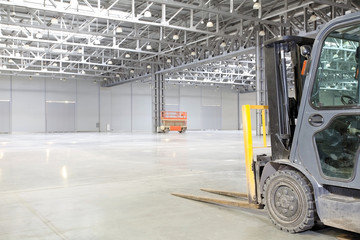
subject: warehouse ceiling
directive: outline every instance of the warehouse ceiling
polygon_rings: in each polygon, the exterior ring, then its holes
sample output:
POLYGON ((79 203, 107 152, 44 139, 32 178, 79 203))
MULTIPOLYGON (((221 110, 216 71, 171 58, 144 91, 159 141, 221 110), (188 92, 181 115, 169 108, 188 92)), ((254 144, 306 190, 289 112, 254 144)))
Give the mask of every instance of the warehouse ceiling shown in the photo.
POLYGON ((0 70, 2 75, 35 76, 58 78, 62 81, 82 78, 100 82, 107 87, 137 80, 147 81, 155 73, 163 73, 166 81, 176 83, 240 86, 250 87, 255 85, 256 77, 256 62, 261 60, 255 56, 256 46, 260 46, 265 40, 284 35, 310 35, 315 33, 321 25, 336 17, 350 12, 359 11, 359 3, 355 0, 289 0, 285 1, 275 0, 156 0, 151 1, 131 0, 0 0, 0 70))

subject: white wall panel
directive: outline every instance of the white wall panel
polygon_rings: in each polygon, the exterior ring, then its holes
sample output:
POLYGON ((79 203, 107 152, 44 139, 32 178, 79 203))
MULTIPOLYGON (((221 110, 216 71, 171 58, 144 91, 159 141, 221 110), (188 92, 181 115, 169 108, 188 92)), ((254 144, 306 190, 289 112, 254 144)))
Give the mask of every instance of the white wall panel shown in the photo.
POLYGON ((78 80, 77 85, 77 101, 76 125, 77 131, 99 131, 99 129, 96 124, 99 123, 99 85, 95 84, 91 81, 78 80))
POLYGON ((46 105, 46 110, 47 128, 47 132, 73 132, 76 130, 75 125, 75 110, 76 112, 75 106, 76 108, 74 101, 73 103, 51 102, 47 102, 46 105))
POLYGON ((10 108, 11 104, 10 99, 11 101, 11 84, 10 77, 8 76, 3 76, 0 80, 0 133, 10 133, 11 131, 11 110, 10 108))
POLYGON ((170 106, 177 105, 178 107, 180 100, 180 86, 178 85, 169 84, 165 84, 165 95, 166 99, 165 104, 170 106))
POLYGON ((11 132, 10 117, 10 101, 0 101, 0 133, 9 133, 11 132))
POLYGON ((76 96, 77 84, 75 79, 69 79, 66 81, 61 81, 57 78, 52 79, 48 78, 46 80, 46 100, 49 101, 76 101, 76 96))
POLYGON ((10 92, 11 87, 10 76, 2 76, 0 79, 0 101, 3 100, 10 100, 11 94, 11 90, 10 92))
POLYGON ((201 94, 201 101, 202 105, 201 109, 202 113, 202 129, 210 130, 214 130, 221 129, 221 117, 222 119, 221 110, 221 90, 223 89, 207 86, 201 88, 202 93, 201 94))
POLYGON ((179 85, 167 84, 166 83, 165 94, 165 110, 168 111, 180 111, 180 87, 179 85))
POLYGON ((12 80, 12 123, 12 132, 45 132, 45 105, 44 82, 44 78, 39 78, 33 77, 31 80, 27 77, 13 77, 12 80))
POLYGON ((221 93, 222 99, 221 103, 222 101, 221 116, 222 116, 221 120, 222 126, 221 130, 234 130, 238 129, 238 93, 229 89, 223 88, 221 93))
POLYGON ((111 88, 100 88, 100 131, 104 132, 110 130, 111 128, 112 126, 112 107, 111 88), (108 125, 110 128, 110 129, 108 129, 108 125))
POLYGON ((152 131, 152 108, 151 85, 147 83, 132 83, 132 131, 152 131))
POLYGON ((111 125, 112 123, 111 129, 114 131, 131 131, 132 127, 131 100, 131 84, 124 84, 111 88, 111 104, 112 118, 111 125))
MULTIPOLYGON (((255 105, 256 103, 256 92, 252 92, 254 93, 244 93, 239 95, 239 109, 240 125, 241 130, 242 128, 242 112, 241 114, 242 109, 242 105, 255 105)), ((252 129, 255 130, 256 128, 256 110, 251 110, 251 119, 252 129)))
POLYGON ((202 106, 202 129, 209 130, 221 130, 221 107, 219 106, 202 106))
POLYGON ((202 96, 201 98, 202 102, 202 106, 217 106, 217 107, 221 106, 221 90, 220 88, 210 87, 202 87, 202 96))
POLYGON ((202 125, 201 100, 201 88, 195 88, 192 86, 181 86, 180 89, 180 111, 184 111, 187 112, 188 122, 188 129, 193 130, 199 130, 203 129, 202 125))

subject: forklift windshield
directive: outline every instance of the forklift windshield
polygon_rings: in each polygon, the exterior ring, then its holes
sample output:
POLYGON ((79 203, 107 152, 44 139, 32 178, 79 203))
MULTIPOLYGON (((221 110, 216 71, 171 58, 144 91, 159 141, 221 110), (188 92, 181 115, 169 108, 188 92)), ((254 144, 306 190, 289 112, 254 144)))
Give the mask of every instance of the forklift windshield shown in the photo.
POLYGON ((312 89, 311 104, 319 110, 338 109, 337 113, 330 122, 314 135, 322 173, 325 178, 336 179, 346 181, 353 179, 355 172, 355 168, 359 154, 360 138, 360 115, 347 113, 346 110, 354 109, 359 107, 359 62, 360 52, 359 48, 360 34, 360 24, 337 29, 328 35, 323 44, 315 78, 312 89))
POLYGON ((335 30, 326 38, 323 44, 315 81, 312 92, 311 101, 312 105, 317 108, 348 107, 355 107, 359 105, 359 59, 359 51, 360 29, 360 25, 354 25, 356 26, 347 27, 335 30))

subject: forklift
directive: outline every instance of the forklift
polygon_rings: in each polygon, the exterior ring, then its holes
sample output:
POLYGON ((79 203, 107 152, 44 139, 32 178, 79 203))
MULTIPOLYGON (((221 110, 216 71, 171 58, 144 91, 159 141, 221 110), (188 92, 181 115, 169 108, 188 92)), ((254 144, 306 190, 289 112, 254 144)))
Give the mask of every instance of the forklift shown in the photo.
POLYGON ((281 37, 265 42, 265 75, 268 88, 269 132, 271 139, 271 156, 261 155, 252 158, 250 163, 246 165, 248 186, 248 194, 204 189, 204 191, 238 198, 235 200, 225 200, 174 193, 174 195, 194 200, 217 204, 253 208, 265 208, 272 222, 278 229, 291 233, 302 232, 311 229, 318 221, 325 225, 360 233, 360 167, 359 162, 360 154, 360 88, 359 84, 360 54, 360 11, 332 20, 323 27, 314 40, 297 36, 289 36, 281 37), (289 97, 289 85, 293 85, 294 96, 289 97), (238 200, 245 197, 245 201, 238 200))

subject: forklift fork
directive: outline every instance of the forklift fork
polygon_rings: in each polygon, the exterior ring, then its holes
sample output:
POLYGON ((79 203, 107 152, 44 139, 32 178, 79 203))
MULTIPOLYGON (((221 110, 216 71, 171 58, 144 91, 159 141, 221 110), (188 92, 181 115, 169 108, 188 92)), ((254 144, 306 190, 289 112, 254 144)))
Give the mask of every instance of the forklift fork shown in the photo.
POLYGON ((236 207, 256 209, 261 209, 264 207, 261 203, 259 186, 261 173, 261 169, 265 164, 269 160, 263 161, 253 161, 253 146, 251 126, 251 120, 250 111, 251 109, 260 110, 262 114, 263 146, 255 148, 264 148, 268 147, 266 141, 265 110, 268 109, 268 106, 255 105, 245 105, 242 107, 243 123, 244 138, 245 148, 245 161, 246 175, 248 194, 244 193, 224 191, 215 190, 207 189, 201 189, 201 191, 220 195, 233 198, 232 200, 197 196, 178 193, 172 193, 172 195, 184 198, 202 202, 215 204, 227 206, 236 207))
POLYGON ((226 206, 233 207, 237 207, 253 209, 262 209, 263 205, 259 204, 249 203, 248 200, 248 195, 245 193, 223 191, 208 189, 199 189, 202 191, 219 195, 234 198, 231 200, 227 199, 223 199, 206 197, 197 196, 178 193, 172 193, 172 195, 192 200, 208 203, 226 206))

